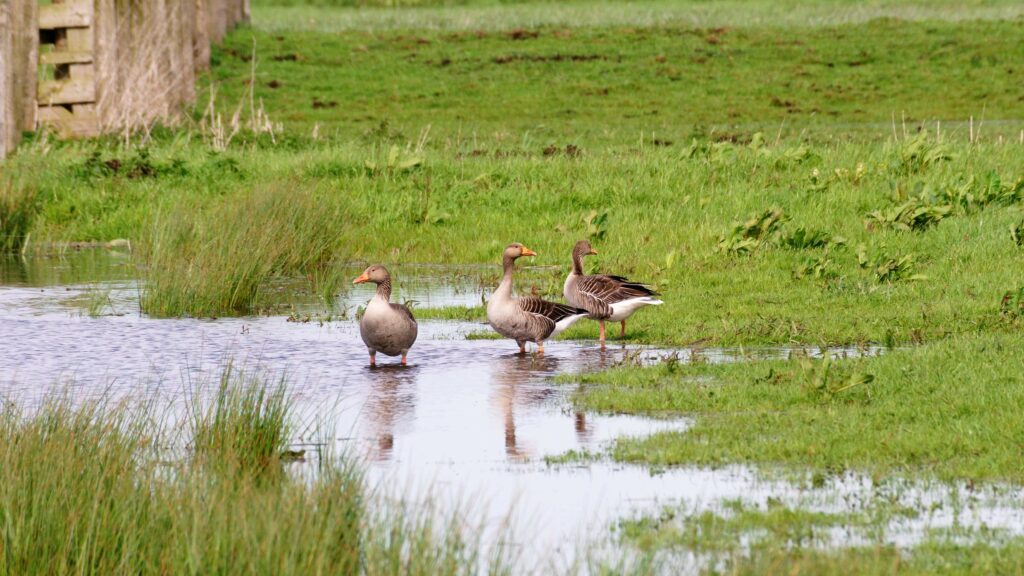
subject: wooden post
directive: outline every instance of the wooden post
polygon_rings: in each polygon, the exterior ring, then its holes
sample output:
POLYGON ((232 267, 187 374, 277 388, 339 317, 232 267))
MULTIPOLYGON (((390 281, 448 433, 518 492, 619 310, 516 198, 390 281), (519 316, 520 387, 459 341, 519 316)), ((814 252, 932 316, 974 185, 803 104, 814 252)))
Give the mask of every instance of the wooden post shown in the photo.
POLYGON ((9 9, 10 5, 5 2, 0 2, 0 159, 4 158, 17 145, 17 134, 13 109, 14 98, 12 93, 13 83, 13 70, 11 61, 12 47, 9 9))
POLYGON ((54 0, 53 4, 40 6, 38 27, 41 41, 46 40, 39 56, 42 72, 37 95, 39 122, 53 126, 62 136, 91 136, 99 134, 99 123, 96 111, 96 79, 94 57, 93 0, 54 0))

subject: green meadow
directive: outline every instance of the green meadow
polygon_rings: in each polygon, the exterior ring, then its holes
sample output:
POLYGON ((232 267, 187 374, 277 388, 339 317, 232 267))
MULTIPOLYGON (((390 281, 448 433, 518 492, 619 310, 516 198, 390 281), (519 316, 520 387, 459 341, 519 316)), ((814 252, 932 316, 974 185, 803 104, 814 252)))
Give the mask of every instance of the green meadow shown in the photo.
MULTIPOLYGON (((236 29, 217 47, 195 106, 174 123, 131 134, 70 143, 34 133, 0 167, 0 249, 25 256, 62 252, 77 243, 128 245, 142 283, 142 312, 157 317, 277 314, 290 300, 274 288, 285 281, 318 298, 325 311, 351 280, 338 269, 352 262, 482 264, 481 281, 497 283, 502 247, 518 240, 539 253, 522 267, 517 289, 559 299, 574 241, 588 238, 600 254, 586 261, 592 270, 624 275, 654 284, 666 304, 633 317, 625 342, 677 347, 883 348, 879 356, 824 361, 796 351, 790 358, 721 365, 667 361, 648 367, 630 365, 564 378, 578 407, 604 412, 692 418, 688 430, 617 441, 607 457, 653 467, 750 465, 760 470, 833 477, 851 471, 867 475, 1019 487, 1023 481, 1024 362, 1024 10, 1015 2, 677 2, 381 2, 254 0, 252 25, 236 29)), ((793 537, 794 531, 868 523, 795 510, 747 511, 696 517, 680 511, 623 525, 622 538, 647 555, 683 550, 726 558, 708 570, 732 573, 929 573, 1022 572, 1024 541, 933 537, 907 550, 869 545, 835 549, 793 537), (768 531, 754 551, 737 552, 728 541, 768 531)), ((111 487, 108 532, 134 517, 176 530, 177 556, 152 539, 130 544, 170 571, 208 565, 203 534, 186 530, 201 496, 217 504, 215 520, 230 524, 239 490, 272 500, 296 526, 304 526, 300 507, 317 500, 320 486, 289 485, 267 497, 262 486, 225 484, 198 461, 168 481, 148 468, 111 487), (184 505, 179 516, 153 513, 153 500, 184 505)), ((57 404, 49 409, 98 439, 105 457, 126 468, 151 430, 128 427, 127 437, 97 425, 123 414, 81 414, 57 404)), ((17 542, 0 547, 0 572, 55 571, 19 553, 17 542)), ((423 553, 454 571, 467 554, 461 542, 428 542, 423 553)), ((0 413, 0 431, 48 442, 39 421, 0 413)), ((351 556, 327 541, 312 557, 296 558, 295 573, 351 556)), ((384 545, 332 515, 322 521, 386 559, 384 545)), ((416 309, 422 319, 481 319, 483 308, 416 309)), ((596 340, 597 324, 582 321, 561 338, 596 340)), ((358 481, 346 470, 325 479, 358 493, 358 481)), ((86 554, 91 548, 81 543, 52 540, 64 555, 86 554)), ((27 498, 17 482, 0 495, 12 507, 27 498)), ((215 429, 202 445, 218 451, 231 430, 215 429)), ((30 448, 1 457, 33 467, 30 448)), ((50 538, 68 528, 39 522, 36 529, 50 538)), ((87 565, 116 572, 115 558, 87 565)), ((366 514, 356 496, 345 514, 366 514)), ((213 552, 240 547, 245 533, 213 552)), ((412 527, 407 538, 430 540, 412 527)))

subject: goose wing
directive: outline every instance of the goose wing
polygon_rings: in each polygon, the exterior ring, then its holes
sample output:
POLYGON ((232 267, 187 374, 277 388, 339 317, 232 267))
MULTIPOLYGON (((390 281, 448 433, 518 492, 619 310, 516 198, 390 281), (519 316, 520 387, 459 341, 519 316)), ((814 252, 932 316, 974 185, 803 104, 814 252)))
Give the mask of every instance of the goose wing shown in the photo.
POLYGON ((417 323, 411 310, 406 306, 401 304, 393 303, 389 303, 390 308, 395 312, 407 319, 414 325, 418 324, 417 323))
POLYGON ((622 276, 608 275, 589 275, 579 279, 576 287, 578 297, 586 303, 585 307, 596 318, 609 317, 612 313, 611 305, 624 300, 635 298, 657 296, 658 293, 642 283, 633 282, 622 276))
POLYGON ((533 296, 517 298, 517 304, 521 311, 525 313, 531 323, 536 323, 544 327, 543 334, 549 334, 555 330, 556 323, 568 317, 587 313, 587 311, 567 305, 552 302, 533 296))

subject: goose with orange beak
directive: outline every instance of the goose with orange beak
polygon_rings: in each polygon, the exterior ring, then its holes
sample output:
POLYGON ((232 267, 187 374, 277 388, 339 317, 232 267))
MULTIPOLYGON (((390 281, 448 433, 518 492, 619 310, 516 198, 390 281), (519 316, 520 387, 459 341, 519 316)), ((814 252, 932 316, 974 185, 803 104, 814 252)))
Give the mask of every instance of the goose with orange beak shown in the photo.
POLYGON ((519 243, 512 243, 503 251, 503 264, 504 274, 501 282, 489 300, 487 306, 487 317, 492 328, 501 335, 516 341, 522 354, 526 352, 525 342, 537 343, 539 354, 544 354, 544 341, 565 330, 575 322, 589 313, 585 310, 544 300, 536 296, 516 297, 513 293, 513 277, 516 259, 525 256, 536 256, 535 252, 519 243))
POLYGON ((588 255, 597 255, 588 240, 580 240, 574 247, 572 254, 572 269, 564 284, 564 295, 569 304, 588 310, 590 318, 598 320, 600 325, 599 337, 601 345, 604 346, 606 337, 605 321, 621 322, 621 337, 625 339, 626 329, 626 320, 639 309, 651 305, 661 305, 662 301, 656 298, 659 294, 645 284, 631 281, 621 276, 599 274, 585 275, 583 268, 583 258, 588 255))
POLYGON ((376 366, 376 354, 379 352, 388 356, 401 356, 401 364, 406 365, 408 352, 417 338, 418 325, 410 309, 402 304, 390 303, 391 287, 391 277, 387 269, 381 265, 371 265, 361 275, 353 280, 353 284, 372 282, 377 286, 375 295, 369 302, 359 323, 361 336, 369 351, 371 367, 376 366))

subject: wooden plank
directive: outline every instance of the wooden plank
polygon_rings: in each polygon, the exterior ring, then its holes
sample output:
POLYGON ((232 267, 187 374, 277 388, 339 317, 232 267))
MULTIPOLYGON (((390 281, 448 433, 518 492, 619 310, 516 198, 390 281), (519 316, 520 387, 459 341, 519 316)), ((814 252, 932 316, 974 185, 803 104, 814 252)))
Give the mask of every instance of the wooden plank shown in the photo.
POLYGON ((98 118, 94 105, 73 105, 70 110, 63 106, 40 106, 38 116, 40 123, 52 126, 61 137, 92 137, 100 134, 98 118))
POLYGON ((45 5, 39 6, 39 29, 46 29, 88 27, 92 25, 92 3, 75 1, 66 3, 45 5))
POLYGON ((78 63, 91 63, 93 60, 93 55, 91 51, 53 51, 39 55, 39 61, 41 65, 56 65, 78 63))
POLYGON ((38 101, 41 105, 50 104, 63 104, 90 103, 95 101, 96 92, 94 81, 59 80, 61 81, 41 81, 38 85, 38 101))
POLYGON ((69 65, 69 73, 71 81, 80 82, 95 82, 94 66, 90 63, 85 63, 83 64, 73 64, 69 65))
POLYGON ((94 50, 93 33, 93 27, 86 28, 71 28, 67 29, 67 39, 66 50, 76 52, 88 51, 90 52, 94 50))

